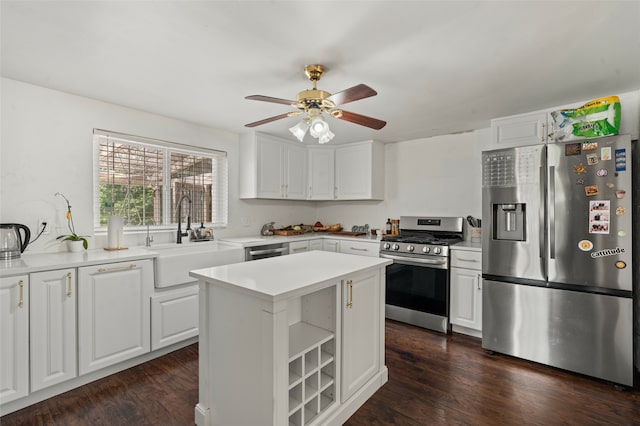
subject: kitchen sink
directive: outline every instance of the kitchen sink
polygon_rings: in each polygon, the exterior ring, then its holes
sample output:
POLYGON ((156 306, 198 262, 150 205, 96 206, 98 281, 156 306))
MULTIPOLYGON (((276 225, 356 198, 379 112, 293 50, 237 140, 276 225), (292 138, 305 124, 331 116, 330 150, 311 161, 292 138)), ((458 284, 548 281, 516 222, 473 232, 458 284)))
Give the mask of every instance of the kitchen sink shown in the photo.
POLYGON ((244 249, 235 245, 216 242, 198 242, 185 244, 161 244, 148 247, 149 251, 158 253, 155 262, 155 287, 163 288, 197 281, 188 275, 192 270, 240 262, 244 261, 244 249))

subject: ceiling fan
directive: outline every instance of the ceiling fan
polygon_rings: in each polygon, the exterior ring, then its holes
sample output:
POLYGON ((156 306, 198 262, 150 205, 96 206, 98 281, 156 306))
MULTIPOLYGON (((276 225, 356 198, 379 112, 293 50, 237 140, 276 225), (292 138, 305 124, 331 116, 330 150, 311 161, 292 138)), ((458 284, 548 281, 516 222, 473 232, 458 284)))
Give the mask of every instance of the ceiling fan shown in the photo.
POLYGON ((312 89, 298 92, 296 101, 260 95, 248 95, 245 99, 255 100, 288 105, 299 110, 282 114, 247 124, 246 127, 254 127, 285 118, 305 114, 304 118, 295 126, 289 129, 301 142, 308 128, 310 134, 322 143, 330 141, 334 136, 328 125, 322 118, 322 113, 326 113, 335 118, 361 125, 377 130, 381 129, 386 125, 385 121, 344 110, 338 107, 347 103, 377 95, 376 91, 363 83, 334 94, 317 89, 317 82, 322 77, 325 67, 319 64, 305 66, 305 73, 313 85, 312 89))

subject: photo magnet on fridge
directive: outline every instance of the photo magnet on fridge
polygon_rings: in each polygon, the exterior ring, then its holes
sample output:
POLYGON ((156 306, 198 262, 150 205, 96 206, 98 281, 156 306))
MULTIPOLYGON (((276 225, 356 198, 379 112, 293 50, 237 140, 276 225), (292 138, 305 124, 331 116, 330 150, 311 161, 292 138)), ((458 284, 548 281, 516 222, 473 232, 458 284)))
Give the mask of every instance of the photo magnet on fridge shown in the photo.
POLYGON ((591 196, 598 195, 599 193, 598 185, 588 185, 590 186, 585 186, 585 195, 589 197, 591 196))
POLYGON ((624 148, 620 149, 616 149, 615 152, 615 168, 616 172, 625 171, 626 171, 626 150, 627 149, 624 148))
POLYGON ((588 165, 594 165, 598 163, 599 162, 598 155, 596 154, 587 154, 586 157, 588 165))
POLYGON ((573 144, 569 144, 565 145, 565 156, 567 156, 580 155, 582 150, 581 149, 581 143, 571 143, 573 144))
POLYGON ((607 161, 612 159, 611 154, 611 147, 602 147, 601 150, 601 160, 603 161, 607 161))

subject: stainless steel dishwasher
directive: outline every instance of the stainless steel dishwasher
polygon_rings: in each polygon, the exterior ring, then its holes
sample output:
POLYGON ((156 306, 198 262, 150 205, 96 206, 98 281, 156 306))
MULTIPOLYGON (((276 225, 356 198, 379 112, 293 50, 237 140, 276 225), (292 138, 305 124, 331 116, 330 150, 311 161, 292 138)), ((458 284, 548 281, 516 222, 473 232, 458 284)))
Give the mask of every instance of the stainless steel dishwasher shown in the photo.
POLYGON ((289 243, 276 243, 272 244, 262 245, 250 247, 245 248, 245 261, 249 261, 256 260, 273 257, 281 256, 289 254, 289 243))

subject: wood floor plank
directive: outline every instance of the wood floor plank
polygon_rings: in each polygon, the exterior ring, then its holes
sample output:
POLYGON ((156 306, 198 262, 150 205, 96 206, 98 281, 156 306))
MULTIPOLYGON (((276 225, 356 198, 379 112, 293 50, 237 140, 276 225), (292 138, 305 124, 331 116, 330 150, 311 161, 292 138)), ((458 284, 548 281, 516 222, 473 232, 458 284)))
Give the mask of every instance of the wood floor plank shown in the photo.
MULTIPOLYGON (((583 376, 502 355, 489 355, 482 349, 480 340, 459 334, 445 335, 393 321, 386 321, 386 361, 389 371, 389 381, 346 422, 347 426, 502 425, 640 425, 640 390, 617 391, 611 384, 583 376)), ((144 364, 97 381, 0 418, 0 426, 35 425, 95 426, 128 425, 153 425, 172 426, 193 425, 194 409, 198 399, 198 348, 195 344, 144 364)))

